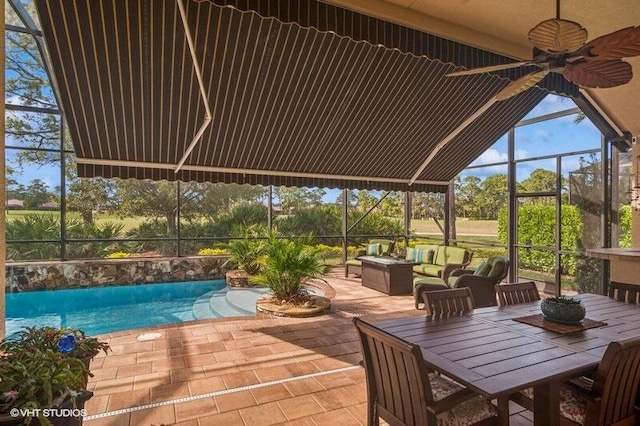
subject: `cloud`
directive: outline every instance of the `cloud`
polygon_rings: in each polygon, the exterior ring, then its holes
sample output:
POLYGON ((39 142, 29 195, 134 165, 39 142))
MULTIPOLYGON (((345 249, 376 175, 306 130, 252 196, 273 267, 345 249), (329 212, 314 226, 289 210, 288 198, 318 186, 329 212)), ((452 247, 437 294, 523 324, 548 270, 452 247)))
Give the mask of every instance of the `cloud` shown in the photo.
MULTIPOLYGON (((500 152, 494 148, 490 148, 478 157, 470 166, 479 166, 491 164, 507 162, 508 160, 508 153, 504 152, 500 152)), ((516 160, 526 158, 531 155, 525 150, 516 150, 514 154, 516 160)), ((505 166, 495 166, 501 169, 505 166)))
POLYGON ((549 142, 550 140, 550 133, 545 130, 539 129, 537 129, 534 133, 535 138, 544 142, 549 142))

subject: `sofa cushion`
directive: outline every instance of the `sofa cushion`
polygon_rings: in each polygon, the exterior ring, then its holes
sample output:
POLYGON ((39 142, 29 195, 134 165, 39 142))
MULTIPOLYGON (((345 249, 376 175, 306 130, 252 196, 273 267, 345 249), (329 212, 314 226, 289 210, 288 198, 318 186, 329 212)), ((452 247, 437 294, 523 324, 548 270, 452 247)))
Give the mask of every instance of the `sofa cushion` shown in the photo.
POLYGON ((378 243, 372 243, 367 245, 366 250, 366 254, 372 256, 379 256, 383 253, 382 244, 378 243))
POLYGON ((362 262, 359 260, 355 259, 350 259, 346 261, 346 265, 362 266, 362 262))
POLYGON ((444 265, 448 263, 461 264, 465 263, 467 255, 467 250, 463 248, 458 247, 444 246, 439 246, 434 261, 435 264, 444 265))
POLYGON ((442 269, 443 269, 441 265, 432 265, 424 263, 422 264, 416 265, 413 267, 413 271, 419 274, 425 275, 433 277, 440 277, 442 273, 442 269))
POLYGON ((413 280, 413 286, 415 287, 419 285, 434 285, 443 286, 443 288, 446 288, 446 285, 442 279, 435 277, 415 277, 413 280))
POLYGON ((393 251, 395 243, 393 240, 381 239, 371 239, 368 244, 381 244, 381 253, 389 254, 393 251))

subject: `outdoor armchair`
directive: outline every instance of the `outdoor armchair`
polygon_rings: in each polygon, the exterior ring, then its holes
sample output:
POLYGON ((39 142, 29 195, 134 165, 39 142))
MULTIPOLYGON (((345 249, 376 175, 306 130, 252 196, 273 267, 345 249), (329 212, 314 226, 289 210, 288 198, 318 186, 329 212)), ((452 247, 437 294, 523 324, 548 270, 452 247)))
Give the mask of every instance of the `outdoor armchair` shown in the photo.
POLYGON ((452 272, 446 284, 442 279, 430 277, 418 277, 414 278, 414 300, 416 309, 419 309, 419 305, 422 301, 424 292, 428 291, 467 287, 471 290, 476 308, 492 306, 497 306, 495 286, 497 284, 506 278, 511 263, 510 260, 501 256, 495 256, 484 262, 475 269, 458 269, 452 272))

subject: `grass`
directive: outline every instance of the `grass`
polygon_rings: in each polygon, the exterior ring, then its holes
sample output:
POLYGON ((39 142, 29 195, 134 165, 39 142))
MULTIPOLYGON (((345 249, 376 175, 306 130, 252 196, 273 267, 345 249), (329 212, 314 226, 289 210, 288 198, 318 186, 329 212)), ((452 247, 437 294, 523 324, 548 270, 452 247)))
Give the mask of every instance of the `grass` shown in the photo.
MULTIPOLYGON (((456 230, 459 235, 497 235, 498 229, 498 220, 470 220, 462 218, 458 218, 456 221, 456 230)), ((415 219, 411 221, 411 230, 417 234, 442 234, 434 220, 430 219, 415 219)), ((440 221, 441 225, 443 225, 443 221, 440 221)))

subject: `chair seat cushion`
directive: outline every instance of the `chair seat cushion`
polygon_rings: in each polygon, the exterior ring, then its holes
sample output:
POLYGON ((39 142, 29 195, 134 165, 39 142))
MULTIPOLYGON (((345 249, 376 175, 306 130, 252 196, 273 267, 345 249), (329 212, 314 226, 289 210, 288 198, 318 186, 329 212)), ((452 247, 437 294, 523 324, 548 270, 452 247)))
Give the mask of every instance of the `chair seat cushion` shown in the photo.
MULTIPOLYGON (((579 394, 568 388, 562 387, 560 394, 560 414, 564 417, 572 421, 583 426, 586 414, 587 400, 579 394)), ((520 392, 527 398, 533 400, 534 396, 533 388, 529 388, 520 392)))
POLYGON ((363 263, 359 260, 355 259, 350 259, 346 261, 347 266, 348 265, 361 266, 362 264, 363 263))
POLYGON ((418 286, 419 285, 435 285, 446 286, 446 285, 442 279, 434 277, 416 277, 413 279, 413 283, 414 287, 418 286))
MULTIPOLYGON (((437 416, 438 422, 438 426, 461 426, 473 424, 496 415, 497 413, 495 406, 480 396, 477 396, 457 405, 451 410, 441 413, 437 416)), ((434 400, 438 401, 464 388, 456 383, 446 378, 430 373, 429 378, 433 394, 434 400)))

